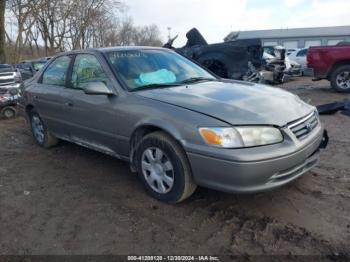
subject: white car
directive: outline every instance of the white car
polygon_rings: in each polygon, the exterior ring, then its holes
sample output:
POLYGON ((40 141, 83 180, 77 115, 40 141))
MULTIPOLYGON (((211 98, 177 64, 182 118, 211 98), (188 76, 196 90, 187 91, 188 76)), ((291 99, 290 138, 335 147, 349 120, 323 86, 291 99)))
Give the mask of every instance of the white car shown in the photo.
POLYGON ((306 56, 308 48, 304 48, 297 50, 291 53, 288 57, 289 59, 294 61, 301 65, 302 69, 306 69, 307 67, 306 56))

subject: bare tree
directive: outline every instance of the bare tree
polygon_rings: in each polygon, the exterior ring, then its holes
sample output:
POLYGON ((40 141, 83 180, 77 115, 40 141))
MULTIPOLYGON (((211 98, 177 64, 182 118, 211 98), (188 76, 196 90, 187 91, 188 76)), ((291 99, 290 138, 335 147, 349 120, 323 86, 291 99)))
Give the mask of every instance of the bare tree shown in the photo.
POLYGON ((10 56, 15 62, 27 56, 52 55, 57 52, 65 50, 78 49, 93 47, 127 45, 161 45, 161 41, 159 29, 156 25, 138 27, 134 26, 133 20, 129 17, 122 19, 118 18, 124 7, 121 1, 117 0, 8 0, 9 4, 7 8, 11 13, 15 19, 14 20, 16 35, 13 40, 7 34, 7 40, 10 45, 14 47, 14 56, 10 56))
POLYGON ((34 6, 37 0, 8 0, 8 7, 13 14, 14 14, 16 18, 17 36, 14 42, 15 56, 15 60, 20 60, 22 56, 22 51, 24 46, 28 44, 29 37, 29 33, 31 29, 35 22, 35 18, 33 15, 33 11, 32 6, 34 6))
POLYGON ((0 3, 0 63, 4 63, 6 62, 5 49, 5 16, 6 2, 5 0, 1 0, 0 3))
POLYGON ((134 38, 134 43, 135 45, 144 46, 161 46, 162 42, 160 38, 160 32, 158 26, 154 25, 139 27, 135 29, 134 38))

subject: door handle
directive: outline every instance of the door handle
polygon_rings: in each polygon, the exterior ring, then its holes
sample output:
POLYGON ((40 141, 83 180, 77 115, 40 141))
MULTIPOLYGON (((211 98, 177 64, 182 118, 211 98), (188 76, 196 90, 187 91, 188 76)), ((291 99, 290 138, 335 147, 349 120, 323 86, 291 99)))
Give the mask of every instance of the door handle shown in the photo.
POLYGON ((65 105, 67 106, 71 106, 69 107, 73 106, 73 103, 71 102, 66 102, 65 105))

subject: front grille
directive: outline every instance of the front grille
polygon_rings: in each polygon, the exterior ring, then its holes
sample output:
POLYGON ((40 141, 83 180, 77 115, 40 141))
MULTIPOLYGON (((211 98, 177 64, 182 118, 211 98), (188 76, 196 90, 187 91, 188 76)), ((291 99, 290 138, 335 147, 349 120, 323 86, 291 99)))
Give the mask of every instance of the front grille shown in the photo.
POLYGON ((8 72, 10 73, 0 73, 0 77, 3 76, 13 76, 13 72, 8 72))
POLYGON ((0 79, 0 86, 7 86, 15 84, 15 82, 14 81, 10 81, 10 83, 7 79, 7 81, 1 81, 0 79))
POLYGON ((4 86, 5 85, 10 85, 15 83, 15 73, 11 72, 13 73, 0 73, 0 85, 4 86))
POLYGON ((319 123, 318 117, 316 112, 313 112, 313 113, 299 120, 293 122, 288 125, 288 127, 299 140, 301 140, 305 138, 316 128, 319 123))

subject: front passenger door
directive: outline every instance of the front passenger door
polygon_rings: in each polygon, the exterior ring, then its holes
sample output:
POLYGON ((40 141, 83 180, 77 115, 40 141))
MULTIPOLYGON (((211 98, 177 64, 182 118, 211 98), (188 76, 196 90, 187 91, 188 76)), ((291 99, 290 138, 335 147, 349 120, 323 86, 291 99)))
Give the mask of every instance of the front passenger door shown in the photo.
POLYGON ((87 94, 83 91, 86 85, 96 82, 103 82, 110 90, 114 90, 110 80, 106 73, 104 68, 95 55, 91 54, 77 54, 72 69, 72 73, 69 87, 64 90, 66 98, 66 105, 64 112, 70 127, 69 127, 71 138, 73 141, 99 150, 116 156, 118 145, 118 138, 116 135, 116 127, 118 123, 115 111, 113 107, 115 105, 118 98, 116 95, 97 95, 87 94))

